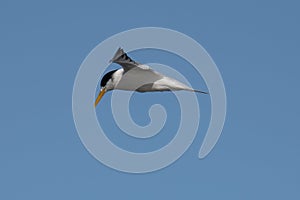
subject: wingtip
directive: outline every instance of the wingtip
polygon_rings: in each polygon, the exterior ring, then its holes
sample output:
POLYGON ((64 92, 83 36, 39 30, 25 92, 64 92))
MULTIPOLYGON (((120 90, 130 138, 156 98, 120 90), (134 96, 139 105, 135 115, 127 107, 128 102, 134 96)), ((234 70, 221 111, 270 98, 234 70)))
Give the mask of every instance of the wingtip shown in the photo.
POLYGON ((124 54, 126 53, 124 51, 120 46, 115 53, 113 57, 110 61, 111 62, 115 62, 118 58, 124 54))
POLYGON ((194 92, 196 92, 204 94, 209 94, 209 92, 206 92, 198 90, 194 90, 194 92))

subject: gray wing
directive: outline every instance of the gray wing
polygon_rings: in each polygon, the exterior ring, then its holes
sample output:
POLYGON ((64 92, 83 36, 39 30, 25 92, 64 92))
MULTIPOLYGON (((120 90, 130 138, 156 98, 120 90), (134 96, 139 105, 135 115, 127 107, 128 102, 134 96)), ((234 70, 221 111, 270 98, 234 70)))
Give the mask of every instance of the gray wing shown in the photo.
POLYGON ((163 75, 151 69, 148 65, 144 65, 137 62, 133 60, 126 54, 122 48, 119 48, 112 59, 111 58, 111 62, 121 65, 124 70, 124 73, 122 78, 116 87, 116 89, 129 90, 135 89, 133 90, 144 92, 144 90, 147 91, 151 91, 151 90, 153 83, 163 78, 163 75))
POLYGON ((124 72, 126 72, 132 69, 137 67, 141 67, 143 69, 142 65, 133 60, 126 54, 122 48, 119 48, 116 52, 114 56, 111 60, 111 62, 116 63, 120 65, 121 65, 124 70, 124 72))
POLYGON ((112 59, 111 62, 121 65, 124 70, 124 73, 122 78, 118 84, 115 89, 128 90, 135 90, 140 92, 155 91, 183 90, 198 92, 202 92, 193 89, 186 85, 174 79, 161 74, 153 70, 147 65, 140 64, 133 60, 126 54, 122 48, 119 48, 112 59))

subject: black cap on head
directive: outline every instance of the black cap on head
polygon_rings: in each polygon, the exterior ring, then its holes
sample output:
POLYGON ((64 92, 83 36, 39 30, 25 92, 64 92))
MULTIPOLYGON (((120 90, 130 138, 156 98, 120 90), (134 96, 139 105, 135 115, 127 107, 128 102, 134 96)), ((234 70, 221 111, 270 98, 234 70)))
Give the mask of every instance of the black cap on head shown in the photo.
POLYGON ((113 70, 109 72, 104 75, 101 81, 101 87, 104 87, 112 76, 114 72, 118 71, 117 70, 113 70))

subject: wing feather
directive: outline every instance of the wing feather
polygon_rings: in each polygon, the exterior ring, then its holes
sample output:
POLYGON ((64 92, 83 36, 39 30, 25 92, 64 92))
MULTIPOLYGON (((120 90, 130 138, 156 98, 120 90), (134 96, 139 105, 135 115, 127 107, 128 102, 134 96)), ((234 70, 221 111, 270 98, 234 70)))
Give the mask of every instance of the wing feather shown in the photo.
POLYGON ((194 90, 194 89, 181 82, 174 79, 161 74, 157 72, 152 69, 147 65, 141 64, 133 60, 126 54, 122 48, 119 48, 115 54, 111 61, 120 65, 121 65, 124 70, 122 78, 114 89, 129 90, 135 90, 141 92, 159 91, 180 90, 184 90, 203 93, 207 93, 198 90, 194 90))
POLYGON ((116 63, 120 65, 121 65, 125 72, 126 72, 132 69, 132 68, 139 67, 140 64, 133 60, 126 54, 122 48, 119 48, 116 52, 114 56, 111 60, 111 62, 116 63))

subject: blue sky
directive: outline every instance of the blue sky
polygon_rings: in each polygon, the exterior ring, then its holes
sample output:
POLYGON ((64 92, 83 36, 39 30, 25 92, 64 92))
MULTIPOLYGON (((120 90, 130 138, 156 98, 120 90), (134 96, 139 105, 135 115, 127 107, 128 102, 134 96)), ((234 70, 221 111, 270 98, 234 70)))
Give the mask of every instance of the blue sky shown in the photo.
MULTIPOLYGON (((300 146, 299 125, 300 116, 299 73, 300 18, 298 1, 201 1, 176 3, 172 2, 150 1, 146 2, 136 1, 129 2, 121 1, 102 2, 98 1, 53 1, 49 2, 33 1, 5 1, 0 2, 1 41, 0 50, 1 58, 0 89, 1 93, 0 132, 0 179, 0 199, 97 199, 101 198, 150 199, 197 199, 300 199, 300 146), (203 112, 203 124, 194 142, 185 154, 171 166, 153 173, 136 175, 115 171, 103 165, 88 153, 77 135, 72 116, 72 90, 75 77, 80 65, 89 52, 99 43, 115 33, 142 26, 156 26, 174 29, 184 33, 198 41, 209 53, 216 63, 223 77, 227 93, 228 107, 226 122, 221 138, 212 152, 203 160, 198 160, 197 155, 209 116, 209 101, 202 96, 198 96, 203 112)), ((148 123, 147 109, 140 105, 143 100, 148 99, 147 106, 154 102, 166 105, 166 111, 172 111, 177 106, 172 94, 156 94, 145 96, 136 93, 134 100, 142 108, 132 114, 137 123, 144 124, 148 123), (172 101, 171 105, 165 104, 172 101)), ((136 151, 143 151, 144 141, 129 141, 113 125, 106 127, 116 131, 108 137, 125 148, 128 143, 136 145, 136 151)), ((182 70, 183 60, 169 60, 170 55, 160 55, 156 52, 151 53, 158 55, 156 62, 161 60, 190 77, 191 81, 197 83, 197 77, 190 71, 182 70)), ((132 57, 140 61, 152 62, 147 52, 132 52, 132 57)), ((168 141, 169 136, 146 145, 146 150, 156 148, 168 141)), ((176 129, 176 109, 164 131, 176 129)), ((109 95, 107 95, 100 104, 109 117, 109 95)), ((111 118, 107 117, 103 123, 110 122, 111 118)), ((114 64, 111 69, 118 67, 114 64)))

